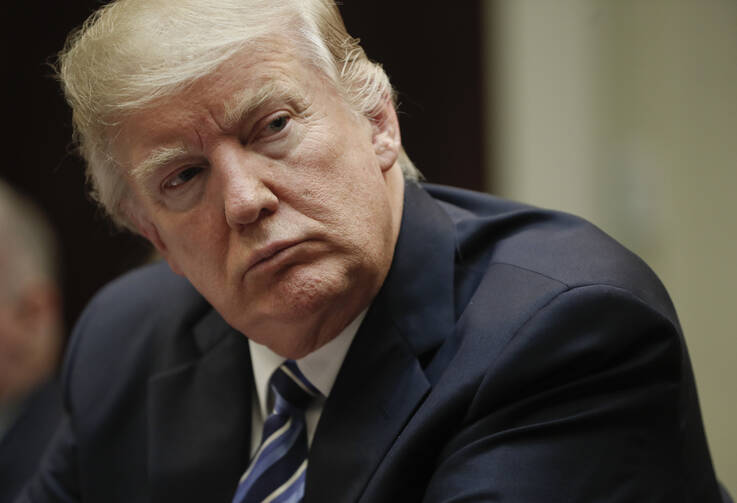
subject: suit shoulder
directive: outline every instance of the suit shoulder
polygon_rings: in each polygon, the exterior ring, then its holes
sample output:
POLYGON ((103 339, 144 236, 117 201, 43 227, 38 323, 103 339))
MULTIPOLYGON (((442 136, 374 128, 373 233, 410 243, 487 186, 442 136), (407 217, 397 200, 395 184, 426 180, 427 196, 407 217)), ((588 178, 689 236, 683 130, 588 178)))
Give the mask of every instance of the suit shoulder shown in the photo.
POLYGON ((165 262, 157 262, 133 270, 108 283, 95 295, 86 308, 85 313, 102 311, 107 316, 123 315, 128 318, 132 314, 142 314, 146 312, 163 310, 168 313, 167 306, 181 306, 183 302, 188 306, 199 301, 201 297, 186 279, 175 274, 165 262))
POLYGON ((584 219, 564 212, 543 209, 471 191, 429 185, 428 190, 453 220, 457 234, 458 261, 478 272, 497 265, 511 267, 543 276, 570 289, 590 285, 604 285, 626 290, 675 321, 676 317, 669 296, 659 279, 645 262, 600 229, 584 219))
POLYGON ((63 373, 63 385, 67 401, 72 398, 70 391, 74 391, 76 396, 88 398, 112 391, 115 386, 129 386, 132 380, 144 380, 155 368, 160 348, 171 345, 172 341, 211 308, 187 280, 176 275, 163 263, 157 263, 131 271, 103 287, 92 299, 80 317, 72 333, 65 359, 63 373))
POLYGON ((155 327, 175 327, 181 324, 183 320, 200 315, 209 305, 186 279, 173 273, 166 263, 160 262, 133 270, 114 280, 102 288, 92 299, 78 320, 72 335, 71 351, 75 350, 75 345, 85 342, 87 331, 99 334, 94 338, 104 340, 106 347, 127 346, 134 340, 135 334, 151 332, 155 327))

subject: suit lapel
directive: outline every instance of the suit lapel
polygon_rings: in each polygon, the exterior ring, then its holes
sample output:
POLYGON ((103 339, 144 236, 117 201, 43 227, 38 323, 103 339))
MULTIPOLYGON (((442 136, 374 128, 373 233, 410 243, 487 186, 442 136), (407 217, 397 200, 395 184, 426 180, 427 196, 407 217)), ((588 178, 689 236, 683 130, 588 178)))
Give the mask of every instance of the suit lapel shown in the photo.
POLYGON ((356 336, 325 406, 310 450, 304 503, 317 502, 345 502, 357 500, 371 475, 407 420, 430 387, 417 361, 388 319, 370 312, 356 336), (383 371, 376 373, 377 367, 383 371))
POLYGON ((149 451, 148 456, 152 501, 228 501, 248 460, 250 447, 252 371, 246 338, 229 327, 213 309, 193 328, 197 349, 194 358, 181 360, 149 380, 149 451))
POLYGON ((310 452, 304 503, 358 501, 373 474, 412 416, 431 389, 431 382, 422 365, 445 339, 451 335, 454 327, 453 274, 455 235, 452 223, 434 201, 420 187, 407 183, 401 230, 392 265, 384 285, 374 301, 351 346, 323 410, 310 452))

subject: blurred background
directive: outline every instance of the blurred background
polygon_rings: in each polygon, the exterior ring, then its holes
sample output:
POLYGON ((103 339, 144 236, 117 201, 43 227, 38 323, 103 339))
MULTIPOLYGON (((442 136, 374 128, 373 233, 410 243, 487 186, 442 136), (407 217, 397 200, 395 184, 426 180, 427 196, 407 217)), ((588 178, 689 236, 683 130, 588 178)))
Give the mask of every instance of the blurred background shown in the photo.
POLYGON ((487 117, 495 124, 487 145, 487 188, 497 194, 584 215, 643 257, 660 276, 676 304, 693 363, 708 438, 716 471, 733 496, 737 493, 737 187, 737 2, 731 0, 499 0, 484 3, 485 48, 493 63, 485 68, 492 84, 487 99, 487 117))
MULTIPOLYGON (((737 2, 733 0, 469 0, 454 3, 343 0, 341 7, 350 32, 361 38, 369 56, 383 63, 398 90, 404 146, 429 181, 481 190, 541 206, 566 210, 588 218, 643 257, 655 269, 671 293, 680 316, 696 374, 706 429, 717 473, 733 495, 737 493, 737 427, 734 423, 737 391, 737 185, 737 2)), ((150 250, 139 238, 115 232, 87 199, 82 164, 71 150, 71 119, 49 65, 70 31, 104 1, 68 0, 42 6, 10 2, 5 8, 3 92, 6 98, 5 148, 0 177, 41 205, 60 238, 64 318, 70 327, 87 301, 104 283, 147 259, 150 250)))

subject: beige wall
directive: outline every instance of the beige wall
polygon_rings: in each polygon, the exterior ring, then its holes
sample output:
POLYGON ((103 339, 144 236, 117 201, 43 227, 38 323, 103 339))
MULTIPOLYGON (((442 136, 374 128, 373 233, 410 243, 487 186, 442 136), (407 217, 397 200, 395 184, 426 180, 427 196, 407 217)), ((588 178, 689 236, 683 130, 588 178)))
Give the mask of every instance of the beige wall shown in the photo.
POLYGON ((500 195, 578 213, 591 219, 646 259, 669 288, 680 316, 694 366, 709 443, 717 473, 733 495, 737 493, 737 4, 732 0, 487 0, 489 51, 494 51, 494 106, 497 137, 488 139, 495 170, 491 183, 500 195))

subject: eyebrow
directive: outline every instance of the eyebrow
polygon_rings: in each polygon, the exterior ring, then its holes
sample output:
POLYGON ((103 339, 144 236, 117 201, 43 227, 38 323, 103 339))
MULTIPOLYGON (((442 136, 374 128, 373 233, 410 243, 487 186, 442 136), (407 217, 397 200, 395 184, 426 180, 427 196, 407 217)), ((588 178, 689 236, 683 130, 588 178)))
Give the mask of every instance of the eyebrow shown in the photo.
POLYGON ((300 114, 306 107, 306 99, 304 94, 295 87, 282 81, 274 81, 272 80, 263 85, 255 92, 244 91, 230 100, 226 101, 224 108, 223 127, 226 129, 231 129, 257 110, 263 104, 268 101, 276 99, 281 99, 286 101, 293 105, 300 114))
POLYGON ((136 180, 143 183, 153 175, 158 169, 179 159, 188 157, 190 154, 183 144, 170 147, 161 147, 153 150, 151 154, 134 168, 131 171, 131 176, 136 180))

